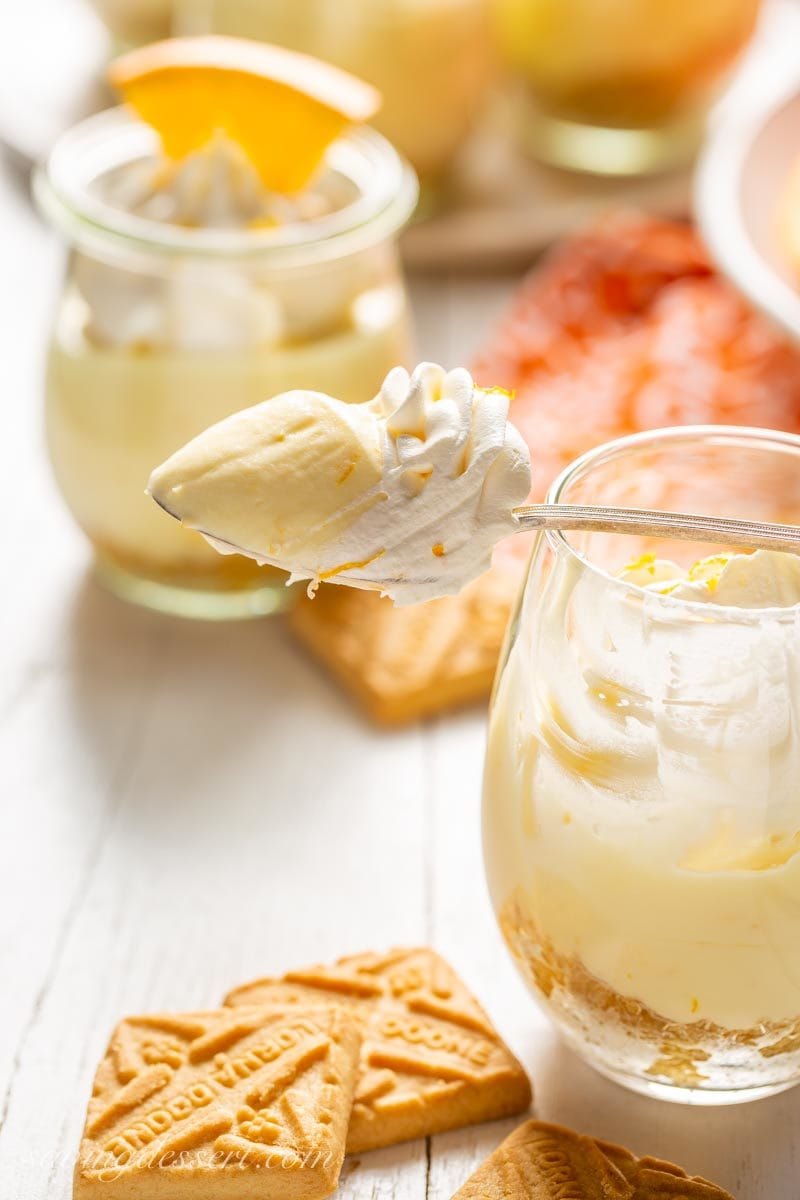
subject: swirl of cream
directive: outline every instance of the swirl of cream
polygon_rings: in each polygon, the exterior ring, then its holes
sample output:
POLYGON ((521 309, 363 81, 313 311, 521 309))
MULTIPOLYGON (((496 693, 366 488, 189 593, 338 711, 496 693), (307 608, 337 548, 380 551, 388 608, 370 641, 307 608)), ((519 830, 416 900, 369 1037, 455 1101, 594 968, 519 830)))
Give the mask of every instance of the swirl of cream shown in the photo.
MULTIPOLYGON (((302 306, 294 301, 285 284, 278 288, 268 271, 260 276, 234 259, 181 255, 166 259, 160 271, 144 272, 78 253, 73 270, 77 291, 86 306, 86 328, 91 341, 104 346, 167 347, 191 351, 261 348, 278 344, 285 337, 296 338, 338 320, 352 298, 350 289, 343 296, 329 285, 317 288, 313 297, 304 289, 302 306)), ((282 197, 266 191, 250 161, 235 143, 219 134, 208 146, 175 163, 148 158, 128 163, 101 177, 95 186, 99 197, 112 208, 157 225, 173 226, 179 229, 250 232, 308 222, 336 208, 326 179, 296 197, 282 197)))
POLYGON ((375 405, 381 413, 382 502, 369 509, 348 530, 337 550, 341 561, 373 559, 355 572, 403 605, 457 592, 489 567, 494 544, 517 528, 512 509, 526 500, 531 487, 529 450, 518 432, 508 421, 509 396, 504 392, 476 388, 469 372, 461 367, 448 372, 434 363, 421 363, 411 376, 402 368, 396 368, 387 376, 375 405))

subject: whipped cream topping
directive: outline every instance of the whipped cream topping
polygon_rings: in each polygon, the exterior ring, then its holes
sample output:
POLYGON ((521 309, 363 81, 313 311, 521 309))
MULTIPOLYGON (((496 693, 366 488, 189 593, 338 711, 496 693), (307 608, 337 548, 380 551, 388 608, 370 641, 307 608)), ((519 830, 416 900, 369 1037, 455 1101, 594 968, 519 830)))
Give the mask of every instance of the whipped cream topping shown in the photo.
MULTIPOLYGON (((411 376, 401 367, 388 374, 375 405, 382 417, 380 502, 358 517, 336 548, 334 557, 345 563, 355 558, 369 561, 352 573, 391 596, 400 605, 455 593, 489 568, 494 544, 517 528, 512 509, 526 500, 531 487, 529 451, 520 434, 508 421, 509 397, 504 393, 476 388, 469 372, 462 368, 448 372, 433 363, 422 363, 411 376)), ((351 572, 342 572, 343 582, 351 572)))
POLYGON ((384 593, 403 605, 455 593, 489 567, 494 543, 517 528, 512 509, 525 500, 530 489, 530 457, 526 445, 508 420, 509 397, 503 392, 479 389, 465 369, 447 370, 424 362, 411 375, 401 367, 389 373, 378 396, 368 404, 353 406, 317 393, 288 393, 225 420, 184 447, 153 474, 148 488, 156 501, 188 525, 203 532, 219 549, 242 553, 288 570, 292 580, 333 581, 384 593))
POLYGON ((700 560, 687 570, 670 561, 647 555, 626 566, 620 574, 620 578, 649 590, 678 599, 731 607, 759 609, 789 607, 800 604, 800 557, 772 551, 759 550, 751 554, 731 553, 716 555, 700 560))
POLYGON ((285 313, 277 297, 269 289, 260 287, 242 271, 223 262, 199 262, 178 260, 165 266, 163 275, 140 274, 118 268, 85 255, 76 255, 73 270, 74 283, 86 309, 83 324, 88 339, 97 346, 132 349, 136 352, 167 348, 185 351, 234 351, 256 347, 266 348, 279 344, 285 335, 285 313))
MULTIPOLYGON (((79 294, 87 307, 86 328, 91 340, 100 345, 144 349, 163 346, 192 351, 268 347, 301 335, 310 321, 330 321, 330 311, 342 303, 339 293, 311 296, 302 312, 277 290, 274 279, 231 260, 178 256, 165 262, 159 274, 129 270, 83 255, 76 256, 74 275, 79 294)), ((284 197, 267 191, 242 149, 221 134, 211 144, 178 163, 149 159, 128 163, 100 178, 96 186, 102 199, 113 207, 145 220, 185 229, 257 231, 314 220, 338 208, 351 197, 338 194, 344 184, 326 175, 298 196, 284 197)))
POLYGON ((291 197, 281 196, 265 189, 256 171, 243 151, 234 141, 220 134, 208 145, 179 162, 144 160, 127 164, 102 178, 102 193, 105 201, 115 207, 145 219, 186 228, 229 229, 264 228, 317 218, 331 211, 335 203, 320 185, 291 197))

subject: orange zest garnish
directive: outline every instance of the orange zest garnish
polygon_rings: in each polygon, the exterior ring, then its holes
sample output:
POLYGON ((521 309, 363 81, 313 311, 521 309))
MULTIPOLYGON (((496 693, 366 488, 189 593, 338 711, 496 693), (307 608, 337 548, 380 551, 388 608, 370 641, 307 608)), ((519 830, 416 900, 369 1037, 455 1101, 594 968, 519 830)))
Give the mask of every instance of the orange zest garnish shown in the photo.
POLYGON ((159 134, 167 157, 179 161, 210 143, 221 132, 243 149, 269 190, 286 195, 302 191, 320 165, 327 147, 351 125, 369 120, 380 107, 380 95, 374 88, 344 71, 308 56, 264 43, 219 36, 170 39, 136 49, 116 60, 109 68, 109 81, 136 113, 159 134))
POLYGON ((377 560, 386 552, 383 548, 365 560, 348 562, 340 564, 335 567, 324 572, 319 572, 318 579, 321 581, 326 581, 346 572, 364 568, 377 560))

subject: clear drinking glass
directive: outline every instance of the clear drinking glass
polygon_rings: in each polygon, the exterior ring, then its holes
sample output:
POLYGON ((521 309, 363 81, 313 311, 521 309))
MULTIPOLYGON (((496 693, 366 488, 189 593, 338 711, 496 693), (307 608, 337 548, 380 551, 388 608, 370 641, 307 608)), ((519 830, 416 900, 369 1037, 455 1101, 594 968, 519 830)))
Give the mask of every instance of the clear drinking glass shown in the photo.
POLYGON ((39 203, 72 247, 48 358, 46 392, 48 445, 57 480, 72 513, 93 544, 99 578, 122 597, 161 610, 213 619, 273 612, 287 604, 286 576, 238 556, 219 556, 198 533, 183 530, 143 494, 150 471, 187 440, 226 415, 295 387, 322 390, 349 402, 364 402, 377 392, 388 370, 411 355, 407 298, 395 237, 413 210, 417 192, 414 174, 382 136, 367 128, 349 134, 331 146, 320 186, 337 204, 324 215, 267 228, 196 228, 167 224, 114 207, 104 198, 103 180, 157 157, 155 133, 117 109, 82 122, 59 141, 37 183, 39 203))
POLYGON ((177 29, 187 33, 213 32, 272 42, 334 63, 380 88, 384 104, 374 123, 410 161, 426 184, 439 178, 464 140, 485 98, 491 75, 492 51, 487 0, 268 0, 177 0, 177 29))
MULTIPOLYGON (((636 1090, 671 1099, 713 1104, 754 1098, 800 1082, 800 607, 729 607, 657 594, 617 579, 614 573, 644 549, 688 564, 718 548, 707 546, 632 546, 630 537, 546 534, 535 545, 525 588, 510 629, 493 699, 484 791, 484 849, 490 891, 503 936, 523 976, 569 1044, 603 1073, 636 1090)), ((592 451, 567 469, 550 491, 553 502, 621 503, 799 523, 800 517, 800 437, 758 430, 700 426, 635 435, 592 451)))
POLYGON ((637 174, 673 166, 688 159, 699 142, 706 112, 722 80, 753 32, 760 0, 577 0, 494 0, 499 38, 504 58, 526 83, 530 104, 524 128, 533 150, 540 158, 558 165, 605 174, 637 174))

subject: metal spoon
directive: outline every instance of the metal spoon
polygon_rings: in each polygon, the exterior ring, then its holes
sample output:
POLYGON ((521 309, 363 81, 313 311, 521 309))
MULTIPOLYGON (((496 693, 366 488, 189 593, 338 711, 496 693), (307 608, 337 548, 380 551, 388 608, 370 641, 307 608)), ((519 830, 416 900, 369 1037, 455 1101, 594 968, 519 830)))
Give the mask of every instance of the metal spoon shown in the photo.
POLYGON ((800 526, 741 519, 595 505, 534 504, 512 510, 519 523, 518 532, 546 530, 556 531, 577 530, 591 532, 619 533, 688 541, 713 541, 730 546, 796 553, 800 553, 800 526))
MULTIPOLYGON (((713 541, 723 545, 739 547, 751 550, 761 549, 800 554, 800 527, 786 524, 761 522, 752 520, 596 505, 535 504, 518 507, 512 510, 518 522, 516 532, 557 531, 575 530, 589 532, 617 533, 685 541, 713 541)), ((213 536, 210 540, 235 552, 244 553, 262 563, 282 567, 280 562, 213 536)), ((349 572, 340 581, 355 585, 361 583, 375 589, 375 581, 360 580, 358 576, 349 572)), ((170 515, 180 519, 161 499, 155 501, 170 515)), ((398 581, 386 579, 386 586, 398 581)))

